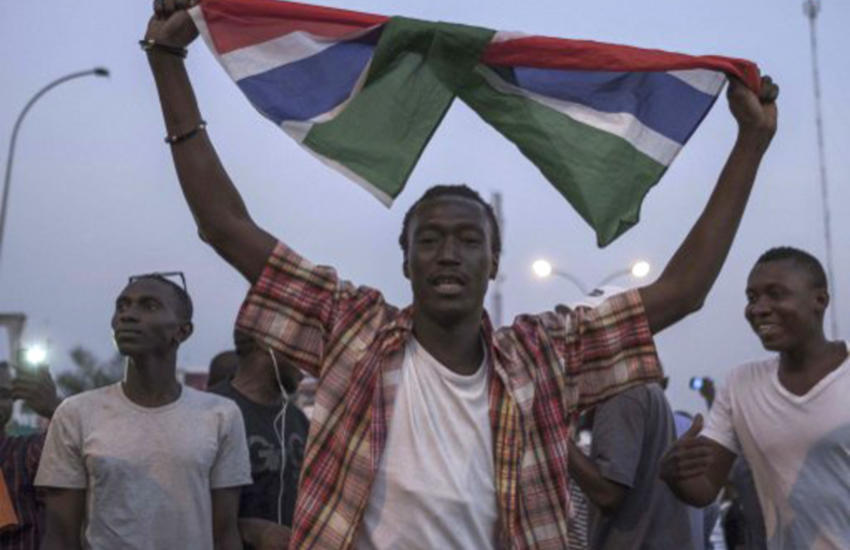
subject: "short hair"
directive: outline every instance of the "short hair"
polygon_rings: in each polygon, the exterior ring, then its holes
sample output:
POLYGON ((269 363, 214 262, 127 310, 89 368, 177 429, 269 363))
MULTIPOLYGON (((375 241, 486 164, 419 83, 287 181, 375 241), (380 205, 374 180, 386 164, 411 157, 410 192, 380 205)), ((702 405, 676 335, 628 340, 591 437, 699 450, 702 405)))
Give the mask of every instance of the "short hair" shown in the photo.
POLYGON ((409 208, 405 214, 399 239, 399 244, 406 257, 408 250, 408 237, 410 221, 414 212, 422 202, 440 197, 451 196, 469 199, 480 204, 484 209, 491 228, 491 249, 493 254, 497 255, 501 254, 501 241, 500 230, 495 213, 491 205, 482 199, 479 193, 464 184, 452 184, 448 185, 435 185, 430 188, 409 208))
POLYGON ((789 246, 781 246, 772 248, 763 253, 756 261, 756 265, 773 261, 790 261, 796 266, 806 271, 809 275, 814 286, 826 290, 828 286, 826 274, 819 260, 811 254, 805 251, 789 246))
POLYGON ((178 315, 187 322, 192 320, 193 314, 193 303, 188 293, 184 288, 173 281, 159 274, 154 273, 150 274, 146 274, 133 277, 127 287, 136 282, 144 280, 150 280, 164 283, 173 293, 176 296, 178 305, 178 315))

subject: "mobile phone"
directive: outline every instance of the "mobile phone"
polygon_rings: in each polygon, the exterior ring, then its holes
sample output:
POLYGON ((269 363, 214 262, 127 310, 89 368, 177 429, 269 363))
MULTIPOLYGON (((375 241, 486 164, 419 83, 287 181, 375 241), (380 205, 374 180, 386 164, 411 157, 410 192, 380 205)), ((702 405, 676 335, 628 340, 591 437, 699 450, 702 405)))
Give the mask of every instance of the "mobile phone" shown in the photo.
POLYGON ((705 378, 701 377, 690 377, 689 387, 693 390, 699 390, 703 387, 705 378))

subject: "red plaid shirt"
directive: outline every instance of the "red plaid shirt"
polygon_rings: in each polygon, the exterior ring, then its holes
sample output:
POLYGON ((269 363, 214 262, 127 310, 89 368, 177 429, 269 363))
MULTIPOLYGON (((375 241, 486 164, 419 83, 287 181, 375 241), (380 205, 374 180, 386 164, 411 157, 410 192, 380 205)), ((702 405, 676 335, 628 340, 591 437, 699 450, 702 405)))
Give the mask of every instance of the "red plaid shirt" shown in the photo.
MULTIPOLYGON (((346 549, 352 546, 362 519, 386 440, 407 339, 412 335, 412 308, 400 310, 386 303, 379 291, 340 280, 332 268, 315 266, 279 242, 241 308, 236 325, 278 351, 305 371, 320 378, 300 481, 292 538, 292 548, 346 549)), ((491 360, 489 397, 494 459, 494 481, 499 510, 499 547, 522 549, 562 548, 567 546, 568 491, 567 450, 571 414, 636 384, 660 378, 660 367, 639 293, 633 290, 609 299, 595 309, 578 309, 566 316, 551 312, 517 317, 512 325, 493 331, 485 314, 481 327, 491 360)))

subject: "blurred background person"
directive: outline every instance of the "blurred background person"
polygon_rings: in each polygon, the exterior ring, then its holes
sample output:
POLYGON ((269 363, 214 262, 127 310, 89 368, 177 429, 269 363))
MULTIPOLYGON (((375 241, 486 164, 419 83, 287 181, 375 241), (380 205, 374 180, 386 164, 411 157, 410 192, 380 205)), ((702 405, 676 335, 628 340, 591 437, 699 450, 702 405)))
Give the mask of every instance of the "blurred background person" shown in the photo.
POLYGON ((13 379, 10 365, 6 362, 0 362, 0 424, 3 428, 0 432, 0 467, 5 491, 0 491, 0 508, 6 512, 0 520, 0 547, 4 550, 34 550, 39 548, 43 529, 44 502, 34 485, 35 478, 44 442, 44 432, 27 435, 8 436, 5 429, 11 420, 14 401, 20 399, 29 408, 44 418, 51 418, 60 401, 54 383, 46 365, 35 369, 18 368, 13 379))

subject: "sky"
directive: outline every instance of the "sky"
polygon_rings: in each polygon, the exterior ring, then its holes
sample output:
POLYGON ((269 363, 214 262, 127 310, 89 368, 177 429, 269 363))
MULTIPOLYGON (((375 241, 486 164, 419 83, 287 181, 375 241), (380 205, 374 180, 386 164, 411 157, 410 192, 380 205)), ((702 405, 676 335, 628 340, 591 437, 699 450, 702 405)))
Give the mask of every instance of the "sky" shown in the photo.
MULTIPOLYGON (((109 67, 110 79, 89 77, 68 82, 46 94, 27 115, 18 138, 0 267, 0 312, 22 311, 29 317, 24 343, 47 343, 55 372, 69 367, 68 349, 80 344, 104 359, 114 353, 109 324, 115 297, 132 273, 183 270, 196 307, 194 336, 180 349, 180 367, 202 370, 215 353, 230 346, 234 318, 248 285, 200 239, 177 185, 153 82, 137 40, 143 36, 151 1, 69 1, 0 2, 0 82, 0 149, 4 165, 14 119, 34 92, 58 76, 96 66, 109 67)), ((641 223, 605 249, 597 248, 591 230, 516 148, 457 101, 431 141, 401 196, 389 210, 363 189, 320 163, 253 110, 199 39, 190 49, 187 64, 211 138, 256 221, 314 262, 333 265, 347 279, 382 289, 389 301, 404 306, 411 298, 396 241, 404 211, 432 183, 467 182, 486 197, 497 191, 504 196, 504 252, 500 267, 505 318, 578 300, 580 292, 564 279, 535 279, 529 265, 541 257, 591 285, 640 258, 650 262, 657 277, 702 210, 735 138, 736 125, 722 97, 644 203, 641 223)), ((527 0, 523 2, 358 0, 324 5, 568 38, 589 39, 696 54, 717 54, 751 59, 780 84, 779 129, 761 167, 753 195, 728 260, 703 309, 656 337, 659 354, 671 379, 670 399, 674 407, 697 411, 702 404, 686 384, 691 376, 707 375, 720 379, 735 365, 767 355, 743 319, 745 279, 757 256, 771 246, 794 245, 825 259, 808 25, 799 0, 684 2, 680 0, 598 0, 594 2, 527 0)), ((840 99, 850 86, 849 2, 825 1, 818 23, 826 151, 836 275, 833 291, 842 337, 850 332, 850 246, 846 246, 850 228, 850 106, 840 99)), ((639 283, 622 277, 613 284, 628 286, 639 283)))

